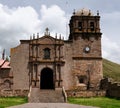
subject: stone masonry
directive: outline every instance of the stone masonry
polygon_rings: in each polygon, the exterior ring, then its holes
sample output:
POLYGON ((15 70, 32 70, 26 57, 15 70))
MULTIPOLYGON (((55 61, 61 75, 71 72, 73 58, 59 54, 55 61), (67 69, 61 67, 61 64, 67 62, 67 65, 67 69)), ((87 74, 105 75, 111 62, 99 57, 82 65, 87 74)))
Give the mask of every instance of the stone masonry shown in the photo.
POLYGON ((57 33, 56 36, 51 36, 48 28, 46 28, 44 36, 40 36, 38 33, 37 36, 33 35, 29 40, 20 40, 20 45, 14 48, 11 48, 11 71, 13 74, 13 90, 19 89, 22 90, 29 90, 30 87, 35 88, 39 88, 39 90, 50 89, 56 90, 57 88, 61 88, 64 86, 65 90, 73 90, 77 88, 80 90, 78 91, 84 90, 82 91, 91 90, 99 90, 100 88, 100 80, 103 78, 102 67, 101 42, 101 37, 102 33, 100 31, 100 17, 98 12, 96 16, 90 11, 86 9, 75 11, 71 17, 69 25, 70 29, 70 33, 67 40, 64 40, 63 36, 60 35, 58 39, 57 33))

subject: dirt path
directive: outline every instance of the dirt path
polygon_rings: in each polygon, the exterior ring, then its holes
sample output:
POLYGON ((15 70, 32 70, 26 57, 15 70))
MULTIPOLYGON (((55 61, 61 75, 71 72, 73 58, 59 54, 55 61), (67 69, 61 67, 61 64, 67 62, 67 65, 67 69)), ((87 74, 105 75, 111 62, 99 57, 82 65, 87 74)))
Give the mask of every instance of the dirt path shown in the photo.
POLYGON ((8 108, 99 108, 97 107, 87 106, 77 105, 65 103, 29 103, 25 104, 11 107, 8 108))

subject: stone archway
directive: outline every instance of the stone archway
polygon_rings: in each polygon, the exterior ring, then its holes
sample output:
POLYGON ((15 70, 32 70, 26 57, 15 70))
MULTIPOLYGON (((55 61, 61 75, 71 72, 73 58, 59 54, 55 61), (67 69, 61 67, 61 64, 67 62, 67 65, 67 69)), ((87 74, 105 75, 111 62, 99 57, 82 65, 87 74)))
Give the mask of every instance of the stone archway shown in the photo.
POLYGON ((49 68, 45 68, 41 71, 40 82, 40 89, 54 89, 53 75, 53 70, 49 68))

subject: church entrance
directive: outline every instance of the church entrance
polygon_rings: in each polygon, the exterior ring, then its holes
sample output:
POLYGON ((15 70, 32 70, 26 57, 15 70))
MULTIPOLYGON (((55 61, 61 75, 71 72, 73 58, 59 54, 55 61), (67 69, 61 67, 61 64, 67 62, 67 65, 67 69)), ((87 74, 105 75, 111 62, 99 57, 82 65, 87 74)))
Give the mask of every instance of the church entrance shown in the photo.
POLYGON ((49 68, 44 68, 41 72, 40 80, 41 78, 40 83, 40 89, 54 89, 53 76, 53 70, 49 68))

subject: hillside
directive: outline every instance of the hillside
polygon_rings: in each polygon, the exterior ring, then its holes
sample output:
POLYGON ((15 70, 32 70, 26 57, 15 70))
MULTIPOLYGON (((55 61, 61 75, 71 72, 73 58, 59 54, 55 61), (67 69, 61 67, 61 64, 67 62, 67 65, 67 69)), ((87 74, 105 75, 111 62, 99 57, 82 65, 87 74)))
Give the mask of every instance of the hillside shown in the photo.
POLYGON ((115 81, 120 82, 120 64, 114 63, 108 60, 104 59, 103 60, 103 73, 104 77, 108 77, 113 79, 115 81))

